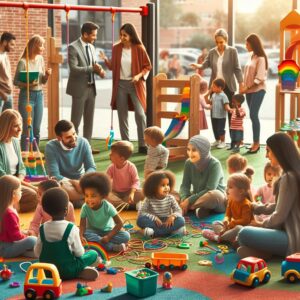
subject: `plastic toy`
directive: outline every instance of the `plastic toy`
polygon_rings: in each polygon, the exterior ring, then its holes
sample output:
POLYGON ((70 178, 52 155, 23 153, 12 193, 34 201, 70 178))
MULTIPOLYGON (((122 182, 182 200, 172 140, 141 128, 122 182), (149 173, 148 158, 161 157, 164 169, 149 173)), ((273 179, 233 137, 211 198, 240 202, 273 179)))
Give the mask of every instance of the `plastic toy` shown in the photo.
POLYGON ((9 287, 14 288, 20 287, 20 283, 15 281, 13 283, 12 281, 9 285, 9 287))
POLYGON ((190 244, 188 243, 180 243, 177 247, 181 249, 189 249, 190 248, 190 244))
POLYGON ((163 275, 163 282, 162 287, 166 289, 171 289, 172 287, 172 274, 169 272, 165 272, 163 275))
POLYGON ((60 297, 62 293, 62 281, 59 275, 59 273, 55 265, 46 263, 33 263, 28 269, 26 273, 24 285, 24 294, 26 299, 34 299, 37 297, 42 297, 45 299, 52 299, 60 297), (51 276, 47 277, 45 273, 51 273, 51 276))
POLYGON ((286 257, 286 259, 282 262, 281 267, 281 273, 284 278, 290 283, 294 283, 299 280, 300 280, 300 253, 296 253, 286 257))
POLYGON ((102 260, 106 267, 109 262, 109 257, 106 251, 99 243, 95 242, 88 241, 87 244, 84 245, 85 250, 95 250, 98 254, 98 255, 102 260))
POLYGON ((113 268, 107 268, 106 270, 107 274, 116 275, 118 272, 118 270, 112 267, 113 268))
POLYGON ((233 271, 231 275, 231 279, 236 283, 247 286, 256 287, 261 283, 267 283, 271 277, 271 273, 267 267, 266 262, 262 259, 254 257, 247 257, 240 260, 236 267, 233 271))
POLYGON ((10 279, 13 273, 10 269, 7 268, 7 264, 6 266, 4 263, 3 268, 0 272, 0 276, 4 282, 5 281, 6 281, 10 279))
MULTIPOLYGON (((187 262, 189 258, 187 254, 179 253, 164 253, 156 252, 151 254, 151 257, 152 266, 158 270, 165 270, 167 266, 171 270, 177 268, 182 270, 186 270, 188 266, 187 267, 187 262)), ((147 262, 144 267, 151 268, 151 263, 147 262)))
POLYGON ((110 293, 112 292, 113 286, 111 282, 107 284, 107 286, 101 289, 101 292, 110 293))
POLYGON ((75 295, 78 296, 84 296, 93 294, 93 292, 92 288, 86 285, 82 285, 81 283, 77 283, 76 290, 76 291, 75 295))
POLYGON ((219 250, 219 251, 215 256, 214 258, 216 263, 218 264, 222 264, 224 261, 224 256, 221 250, 219 250))
POLYGON ((219 250, 213 247, 208 244, 208 241, 204 240, 200 240, 199 245, 199 247, 205 247, 212 250, 216 252, 220 251, 219 250))
POLYGON ((212 266, 212 261, 210 260, 199 260, 198 263, 200 266, 212 266))

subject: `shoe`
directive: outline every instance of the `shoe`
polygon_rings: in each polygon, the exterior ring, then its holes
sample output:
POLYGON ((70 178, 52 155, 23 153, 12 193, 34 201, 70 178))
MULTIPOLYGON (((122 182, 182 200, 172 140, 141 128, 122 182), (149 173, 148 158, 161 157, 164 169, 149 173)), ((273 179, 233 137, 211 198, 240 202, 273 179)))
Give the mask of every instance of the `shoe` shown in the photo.
POLYGON ((217 147, 220 143, 220 141, 216 140, 215 142, 211 143, 211 147, 217 147))
POLYGON ((242 258, 249 257, 249 256, 261 258, 266 260, 272 258, 272 254, 245 246, 241 246, 237 248, 237 253, 241 259, 242 258))
POLYGON ((220 240, 220 235, 215 233, 213 230, 209 229, 206 229, 202 230, 202 236, 207 239, 214 242, 218 242, 219 244, 220 240))
POLYGON ((209 209, 201 208, 196 208, 195 213, 196 217, 201 219, 206 217, 209 216, 210 212, 210 210, 209 209))
POLYGON ((144 236, 149 238, 153 238, 154 234, 154 230, 151 228, 147 227, 145 228, 144 228, 143 232, 144 236))
POLYGON ((247 150, 251 149, 253 145, 251 144, 245 147, 247 150))
POLYGON ((91 267, 96 267, 94 268, 98 267, 98 265, 103 263, 103 259, 102 261, 101 257, 98 256, 96 260, 92 265, 91 263, 91 267))
POLYGON ((116 252, 125 252, 127 249, 127 247, 125 243, 120 243, 122 244, 114 244, 112 248, 113 251, 116 252))
POLYGON ((238 146, 234 146, 231 152, 232 153, 239 153, 240 151, 240 147, 238 146))
POLYGON ((94 281, 98 278, 99 274, 97 270, 95 268, 91 267, 86 267, 79 273, 78 278, 89 281, 94 281))
POLYGON ((93 155, 101 153, 100 152, 100 150, 94 149, 92 149, 92 153, 93 155))
POLYGON ((139 146, 138 151, 138 153, 143 154, 147 154, 147 147, 145 146, 139 146))
POLYGON ((226 148, 226 143, 225 142, 221 142, 217 145, 217 149, 222 149, 226 148))
POLYGON ((245 153, 250 154, 255 154, 260 151, 260 146, 255 150, 250 149, 245 153))
POLYGON ((172 235, 176 235, 183 236, 187 234, 187 231, 185 226, 180 227, 178 230, 172 232, 172 235))

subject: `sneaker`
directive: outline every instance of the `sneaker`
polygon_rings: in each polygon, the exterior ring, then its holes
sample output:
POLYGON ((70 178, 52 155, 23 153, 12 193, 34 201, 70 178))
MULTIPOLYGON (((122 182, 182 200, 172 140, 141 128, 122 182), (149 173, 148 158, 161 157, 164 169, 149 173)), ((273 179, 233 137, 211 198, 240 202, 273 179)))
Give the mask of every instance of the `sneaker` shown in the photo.
POLYGON ((99 274, 97 270, 95 268, 91 267, 86 267, 79 273, 78 278, 89 281, 94 281, 98 278, 99 274))
POLYGON ((149 238, 153 238, 154 234, 154 230, 151 228, 147 227, 145 228, 144 228, 143 232, 144 236, 149 238))
POLYGON ((219 142, 221 141, 217 140, 213 143, 211 143, 211 147, 216 147, 221 143, 219 142))
POLYGON ((117 252, 125 252, 127 249, 127 247, 125 243, 120 243, 122 244, 114 244, 112 247, 112 251, 117 252))
POLYGON ((238 146, 234 146, 231 152, 232 153, 239 153, 240 151, 240 147, 238 146))
POLYGON ((210 210, 209 209, 201 208, 197 208, 195 211, 195 213, 196 217, 201 219, 206 217, 209 216, 210 212, 210 210))
POLYGON ((185 226, 180 227, 178 230, 172 232, 172 235, 177 235, 182 236, 186 235, 187 231, 185 226))
POLYGON ((102 261, 101 257, 98 256, 96 260, 91 266, 92 267, 98 267, 99 264, 103 263, 103 259, 102 261))
POLYGON ((215 233, 213 230, 209 229, 206 229, 202 230, 202 236, 207 239, 211 241, 218 242, 219 244, 220 240, 220 235, 215 233))
POLYGON ((221 142, 217 145, 217 149, 221 149, 226 148, 226 143, 225 142, 221 142))

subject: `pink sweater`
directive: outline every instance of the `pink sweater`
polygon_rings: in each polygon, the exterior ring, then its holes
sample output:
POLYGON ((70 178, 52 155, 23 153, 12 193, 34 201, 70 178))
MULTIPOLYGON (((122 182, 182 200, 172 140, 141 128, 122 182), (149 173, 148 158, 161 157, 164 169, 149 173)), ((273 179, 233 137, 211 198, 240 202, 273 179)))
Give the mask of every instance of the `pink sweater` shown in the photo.
POLYGON ((272 185, 270 188, 267 184, 263 186, 262 186, 256 190, 256 196, 258 196, 262 197, 261 201, 263 204, 270 203, 275 203, 275 195, 273 195, 273 189, 272 185))
POLYGON ((113 164, 112 164, 108 167, 107 172, 108 176, 112 179, 112 190, 116 192, 126 192, 134 188, 134 189, 138 189, 140 185, 139 178, 136 166, 132 163, 130 161, 126 161, 126 162, 123 168, 119 169, 113 164))
MULTIPOLYGON (((38 204, 35 211, 33 218, 30 224, 29 230, 32 230, 35 234, 37 237, 39 233, 39 229, 40 225, 48 221, 52 220, 52 217, 44 211, 41 204, 38 204)), ((70 222, 75 223, 75 219, 73 203, 69 202, 68 209, 68 213, 65 219, 70 222)))
POLYGON ((16 210, 11 208, 7 208, 3 215, 1 223, 0 240, 2 242, 13 242, 21 240, 25 238, 26 237, 20 230, 19 217, 16 210))

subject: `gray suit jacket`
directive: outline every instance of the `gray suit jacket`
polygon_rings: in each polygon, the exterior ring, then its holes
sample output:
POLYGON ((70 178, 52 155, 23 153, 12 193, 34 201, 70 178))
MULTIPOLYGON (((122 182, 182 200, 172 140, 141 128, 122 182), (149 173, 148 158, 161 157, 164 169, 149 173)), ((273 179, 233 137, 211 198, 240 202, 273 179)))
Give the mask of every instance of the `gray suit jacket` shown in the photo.
MULTIPOLYGON (((68 60, 70 72, 68 80, 66 92, 73 97, 79 98, 82 97, 84 90, 88 87, 89 75, 92 72, 94 77, 93 67, 88 65, 85 49, 83 47, 80 38, 70 44, 68 49, 69 61, 68 60)), ((90 43, 90 47, 92 54, 92 61, 94 62, 96 61, 95 50, 94 46, 90 43)), ((94 85, 95 93, 96 95, 96 89, 94 85)))
MULTIPOLYGON (((228 46, 226 46, 224 53, 223 61, 222 66, 222 70, 225 82, 228 88, 233 92, 235 92, 237 88, 235 78, 237 79, 238 83, 243 82, 243 77, 238 57, 236 48, 228 46)), ((202 69, 211 68, 212 72, 209 85, 211 86, 212 82, 217 76, 217 61, 219 56, 216 47, 211 49, 202 65, 202 69)))

